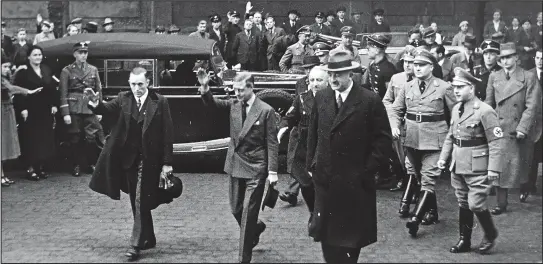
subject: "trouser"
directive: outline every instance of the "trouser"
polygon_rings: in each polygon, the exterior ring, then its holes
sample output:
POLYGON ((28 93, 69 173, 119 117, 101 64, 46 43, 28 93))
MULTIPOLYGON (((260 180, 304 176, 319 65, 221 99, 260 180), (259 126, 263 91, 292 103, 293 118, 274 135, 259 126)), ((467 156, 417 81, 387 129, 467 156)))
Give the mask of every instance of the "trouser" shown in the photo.
POLYGON ((105 143, 105 139, 102 127, 96 116, 92 114, 71 114, 71 119, 72 123, 68 126, 68 140, 70 143, 71 154, 73 165, 81 165, 85 164, 92 165, 95 163, 100 152, 105 143))
POLYGON ((506 208, 508 204, 508 189, 499 187, 495 186, 497 187, 495 187, 497 191, 496 192, 497 206, 501 208, 506 208))
POLYGON ((285 192, 286 194, 295 195, 293 196, 298 196, 299 193, 301 188, 300 184, 295 178, 291 176, 291 179, 288 188, 285 192))
POLYGON ((536 193, 537 191, 537 186, 536 186, 538 174, 539 163, 541 162, 542 148, 542 139, 540 138, 535 144, 534 149, 534 153, 532 161, 531 169, 529 174, 529 178, 527 182, 521 185, 521 192, 527 192, 536 193))
POLYGON ((341 247, 328 245, 322 242, 321 243, 322 250, 324 259, 326 263, 340 264, 344 264, 357 263, 360 254, 361 248, 355 248, 341 247))
POLYGON ((256 237, 257 233, 256 234, 259 218, 258 220, 259 211, 264 192, 265 184, 265 179, 252 179, 238 178, 231 176, 230 179, 230 199, 231 211, 237 222, 240 227, 239 258, 240 261, 251 261, 253 243, 256 237))
POLYGON ((153 222, 150 208, 143 206, 141 197, 144 197, 145 193, 142 193, 142 188, 141 184, 143 175, 142 174, 143 163, 141 159, 137 159, 132 167, 125 171, 126 178, 128 183, 130 200, 134 221, 130 242, 131 246, 137 248, 141 249, 145 246, 145 241, 149 241, 148 243, 156 242, 156 238, 154 232, 153 222))
POLYGON ((491 186, 489 183, 487 175, 475 175, 457 174, 451 171, 451 185, 455 190, 455 194, 460 208, 468 209, 474 212, 481 212, 488 209, 487 208, 486 202, 491 186))
POLYGON ((313 212, 314 208, 315 198, 315 188, 313 183, 312 183, 308 186, 302 186, 301 189, 301 193, 304 200, 308 208, 309 212, 313 212))
POLYGON ((426 191, 434 193, 437 178, 441 175, 441 170, 437 167, 437 163, 439 159, 440 154, 440 150, 419 150, 412 148, 406 147, 406 154, 413 167, 415 172, 419 178, 421 183, 421 191, 426 191))

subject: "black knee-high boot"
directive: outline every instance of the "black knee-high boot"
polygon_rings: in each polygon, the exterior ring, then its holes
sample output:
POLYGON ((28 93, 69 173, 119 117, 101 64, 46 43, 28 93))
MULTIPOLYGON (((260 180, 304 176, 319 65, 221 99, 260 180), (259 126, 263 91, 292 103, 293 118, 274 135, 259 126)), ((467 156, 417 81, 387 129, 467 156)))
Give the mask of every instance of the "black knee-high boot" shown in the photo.
POLYGON ((487 209, 483 211, 475 213, 478 219, 484 232, 484 237, 478 248, 479 252, 483 254, 488 252, 495 244, 495 240, 498 236, 498 232, 494 225, 491 214, 487 209))
POLYGON ((438 208, 437 203, 436 192, 432 193, 431 198, 428 205, 428 209, 422 221, 421 222, 422 225, 429 225, 434 224, 439 222, 438 217, 438 208))
POLYGON ((429 203, 431 199, 432 193, 427 191, 422 191, 421 198, 420 198, 416 208, 415 209, 414 216, 406 223, 406 227, 409 229, 409 233, 410 233, 412 237, 416 237, 419 227, 420 222, 421 222, 423 217, 426 212, 428 207, 428 203, 429 203))
POLYGON ((409 175, 405 190, 404 191, 401 200, 400 207, 399 211, 400 217, 407 217, 409 216, 410 206, 414 193, 417 192, 417 181, 415 175, 410 174, 412 175, 409 175))
POLYGON ((469 252, 471 249, 471 240, 473 225, 474 216, 473 212, 469 209, 460 207, 459 210, 459 228, 460 236, 459 240, 450 250, 451 253, 458 253, 469 252))

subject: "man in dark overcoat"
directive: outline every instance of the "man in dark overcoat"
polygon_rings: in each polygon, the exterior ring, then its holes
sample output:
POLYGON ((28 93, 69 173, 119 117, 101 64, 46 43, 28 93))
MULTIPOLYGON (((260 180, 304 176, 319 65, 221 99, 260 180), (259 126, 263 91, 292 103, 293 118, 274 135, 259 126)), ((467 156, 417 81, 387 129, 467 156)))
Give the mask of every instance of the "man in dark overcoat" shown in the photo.
POLYGON ((340 51, 330 55, 329 62, 325 67, 328 72, 331 89, 325 89, 316 93, 308 130, 308 140, 306 164, 315 185, 315 205, 311 220, 314 224, 312 236, 317 241, 321 241, 324 258, 327 263, 357 263, 361 248, 377 242, 377 223, 376 190, 373 176, 381 166, 388 166, 388 158, 393 155, 391 131, 385 108, 378 95, 354 83, 352 79, 353 74, 352 70, 361 66, 352 60, 348 52, 340 51))
POLYGON ((148 88, 149 84, 149 78, 145 69, 138 66, 131 71, 129 82, 132 91, 120 92, 117 97, 110 102, 104 103, 97 97, 91 89, 87 89, 85 93, 90 94, 89 108, 96 114, 119 116, 113 128, 109 138, 99 157, 97 164, 89 185, 91 189, 99 193, 104 194, 115 200, 120 200, 120 190, 129 194, 134 220, 131 238, 131 246, 125 256, 130 260, 137 260, 140 256, 140 250, 152 248, 156 245, 151 209, 155 208, 159 200, 158 196, 159 182, 165 179, 165 175, 172 172, 173 138, 173 124, 167 99, 148 88))
POLYGON ((231 69, 236 63, 236 54, 233 49, 234 40, 239 32, 242 32, 242 28, 238 25, 240 18, 240 14, 236 11, 231 12, 231 21, 227 22, 227 23, 224 27, 223 31, 226 37, 225 55, 225 59, 227 63, 228 68, 231 69))

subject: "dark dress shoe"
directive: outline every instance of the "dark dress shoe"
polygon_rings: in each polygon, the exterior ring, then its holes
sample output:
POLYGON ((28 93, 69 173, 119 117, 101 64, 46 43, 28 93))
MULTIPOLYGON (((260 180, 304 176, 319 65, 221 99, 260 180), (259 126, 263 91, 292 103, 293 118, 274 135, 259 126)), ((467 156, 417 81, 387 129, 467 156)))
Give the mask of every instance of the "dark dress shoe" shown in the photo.
POLYGON ((294 195, 289 193, 283 193, 279 195, 279 198, 283 201, 287 202, 292 206, 296 206, 297 204, 297 196, 294 195))
POLYGON ((521 203, 525 203, 530 194, 530 192, 523 192, 521 193, 519 198, 521 203))
POLYGON ((257 234, 253 243, 253 248, 257 246, 259 242, 260 236, 264 231, 266 228, 266 224, 262 222, 260 222, 257 224, 259 229, 258 228, 257 234))
POLYGON ((505 212, 506 212, 506 207, 503 207, 497 206, 490 211, 493 215, 499 215, 505 212))
POLYGON ((80 175, 80 167, 81 166, 78 165, 74 166, 74 167, 72 171, 72 175, 75 177, 79 177, 80 175))
POLYGON ((140 258, 140 250, 136 248, 132 247, 125 253, 126 258, 127 256, 128 261, 134 261, 140 258))
POLYGON ((144 243, 144 245, 142 249, 143 250, 151 249, 156 247, 156 240, 146 240, 144 243))
POLYGON ((30 180, 34 181, 38 181, 40 179, 38 175, 33 168, 34 167, 30 167, 27 171, 27 178, 30 180))

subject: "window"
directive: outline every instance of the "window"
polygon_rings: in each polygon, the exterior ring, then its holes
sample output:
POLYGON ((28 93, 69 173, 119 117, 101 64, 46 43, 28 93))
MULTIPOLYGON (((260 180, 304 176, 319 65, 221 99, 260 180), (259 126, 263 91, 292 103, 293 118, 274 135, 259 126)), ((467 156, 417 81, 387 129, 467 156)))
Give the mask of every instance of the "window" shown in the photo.
POLYGON ((143 67, 148 71, 148 75, 152 84, 153 78, 154 60, 149 59, 141 60, 137 60, 132 59, 128 60, 107 60, 106 65, 107 74, 106 74, 104 82, 106 83, 106 87, 118 88, 125 87, 129 87, 128 80, 131 72, 133 68, 138 67, 143 67))

